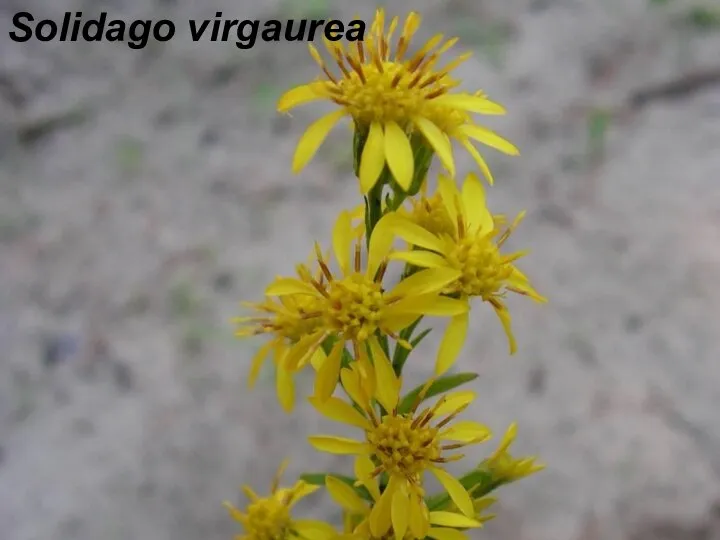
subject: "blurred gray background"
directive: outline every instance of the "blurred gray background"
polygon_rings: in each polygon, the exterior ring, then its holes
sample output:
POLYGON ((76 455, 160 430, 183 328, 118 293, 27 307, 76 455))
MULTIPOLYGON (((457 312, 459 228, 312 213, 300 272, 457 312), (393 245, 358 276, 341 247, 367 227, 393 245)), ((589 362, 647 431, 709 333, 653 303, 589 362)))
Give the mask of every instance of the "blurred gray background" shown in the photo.
MULTIPOLYGON (((232 43, 190 42, 186 20, 211 17, 219 10, 229 19, 370 18, 374 3, 323 0, 194 1, 186 0, 26 1, 0 0, 0 540, 205 540, 230 538, 238 529, 221 506, 223 499, 236 500, 241 482, 264 492, 281 458, 292 457, 288 481, 303 470, 341 470, 348 462, 312 452, 304 436, 328 428, 300 402, 295 415, 285 416, 275 401, 272 372, 249 394, 244 381, 250 357, 262 340, 235 341, 229 321, 243 300, 257 299, 267 281, 307 257, 314 238, 326 242, 337 211, 360 202, 352 175, 349 130, 338 129, 301 176, 290 175, 291 154, 301 132, 322 108, 307 107, 281 119, 273 107, 282 90, 313 78, 317 72, 304 43, 264 44, 242 51, 232 43), (14 43, 8 37, 14 12, 61 20, 64 10, 84 10, 87 16, 102 9, 112 18, 171 18, 179 30, 173 41, 134 51, 122 43, 14 43)), ((475 56, 458 71, 468 89, 483 88, 510 112, 486 122, 520 146, 520 159, 485 152, 498 178, 489 198, 494 212, 529 212, 511 247, 533 249, 520 266, 551 301, 546 307, 511 298, 520 351, 511 359, 494 313, 484 305, 474 310, 471 336, 459 369, 480 371, 479 398, 470 414, 501 432, 512 419, 520 422, 519 452, 539 454, 549 467, 542 474, 500 491, 499 517, 477 537, 504 540, 707 540, 720 538, 720 74, 720 3, 716 0, 391 0, 390 15, 418 9, 425 19, 419 36, 458 35, 475 56)), ((430 374, 438 332, 413 358, 410 383, 430 374)), ((301 510, 335 520, 337 511, 319 496, 301 510)), ((469 158, 458 151, 460 171, 470 170, 469 158)), ((493 441, 471 458, 477 461, 495 446, 493 441)), ((310 392, 311 380, 302 377, 301 394, 310 392)))

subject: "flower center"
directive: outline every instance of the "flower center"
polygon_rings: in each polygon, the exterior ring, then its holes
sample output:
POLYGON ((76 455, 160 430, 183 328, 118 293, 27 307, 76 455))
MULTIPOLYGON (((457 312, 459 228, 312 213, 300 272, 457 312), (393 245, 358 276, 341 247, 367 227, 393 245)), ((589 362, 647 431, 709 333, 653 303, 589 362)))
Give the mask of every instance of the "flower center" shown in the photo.
POLYGON ((429 198, 425 198, 413 203, 411 218, 415 223, 430 232, 437 235, 447 234, 454 237, 454 228, 449 214, 444 204, 440 195, 437 193, 429 198))
POLYGON ((456 268, 462 272, 462 276, 448 288, 448 293, 459 293, 470 296, 478 296, 486 300, 499 291, 505 282, 512 274, 512 265, 504 263, 498 248, 488 236, 468 236, 461 239, 453 251, 448 257, 448 261, 456 268))
POLYGON ((279 501, 272 498, 255 500, 247 509, 247 518, 245 525, 248 535, 245 537, 254 540, 284 540, 288 538, 291 524, 289 511, 286 505, 279 501))
POLYGON ((456 127, 463 124, 467 119, 467 115, 461 111, 432 104, 432 97, 445 93, 445 86, 436 82, 425 84, 431 78, 426 73, 410 71, 405 64, 388 61, 382 63, 382 71, 374 64, 366 64, 362 66, 363 78, 356 71, 349 71, 334 88, 339 102, 343 104, 356 121, 367 126, 373 121, 384 123, 394 121, 405 127, 414 117, 421 116, 431 120, 442 129, 456 127))
POLYGON ((318 327, 318 318, 309 316, 310 314, 317 313, 318 309, 317 300, 309 295, 296 295, 281 298, 286 310, 279 311, 273 321, 273 326, 276 333, 293 342, 297 341, 302 337, 311 333, 318 327))
POLYGON ((329 283, 328 298, 328 308, 325 312, 325 323, 335 331, 354 341, 363 341, 369 338, 378 327, 378 322, 385 304, 380 284, 373 281, 360 273, 353 273, 340 280, 334 280, 329 283))
POLYGON ((380 461, 383 468, 389 474, 400 474, 408 477, 412 477, 427 469, 432 460, 440 458, 441 449, 437 437, 438 429, 426 426, 413 425, 413 417, 386 415, 382 420, 380 424, 367 434, 367 440, 372 447, 375 455, 380 461))

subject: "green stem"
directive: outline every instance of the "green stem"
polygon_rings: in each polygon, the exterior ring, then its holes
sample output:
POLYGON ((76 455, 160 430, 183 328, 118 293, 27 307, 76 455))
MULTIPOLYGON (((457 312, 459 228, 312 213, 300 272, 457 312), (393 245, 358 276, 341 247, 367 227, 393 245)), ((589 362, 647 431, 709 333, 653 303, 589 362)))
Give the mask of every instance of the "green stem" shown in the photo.
POLYGON ((382 177, 371 190, 365 198, 366 210, 365 214, 366 234, 367 245, 369 246, 372 233, 375 227, 382 216, 382 193, 384 185, 382 177))
MULTIPOLYGON (((405 363, 409 355, 407 354, 402 354, 403 348, 400 344, 396 343, 395 346, 392 363, 395 374, 399 377, 401 374, 405 363)), ((422 317, 418 317, 412 324, 404 329, 400 333, 400 338, 410 342, 413 333, 422 319, 422 317)))

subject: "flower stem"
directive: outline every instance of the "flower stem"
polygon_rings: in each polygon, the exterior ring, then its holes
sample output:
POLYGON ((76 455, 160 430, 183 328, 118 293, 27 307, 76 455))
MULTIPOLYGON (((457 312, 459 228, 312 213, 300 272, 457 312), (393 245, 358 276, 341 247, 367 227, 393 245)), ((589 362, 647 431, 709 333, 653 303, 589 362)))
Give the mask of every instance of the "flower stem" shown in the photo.
POLYGON ((365 198, 366 211, 365 213, 366 237, 368 248, 373 230, 382 216, 382 193, 384 185, 384 182, 378 182, 370 191, 365 198))

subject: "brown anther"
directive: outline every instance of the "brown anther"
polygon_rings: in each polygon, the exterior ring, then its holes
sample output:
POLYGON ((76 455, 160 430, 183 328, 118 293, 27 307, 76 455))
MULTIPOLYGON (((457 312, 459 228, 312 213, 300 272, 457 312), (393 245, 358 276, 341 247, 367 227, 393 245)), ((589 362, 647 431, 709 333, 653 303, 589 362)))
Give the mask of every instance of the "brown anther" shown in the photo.
POLYGON ((329 80, 336 84, 338 84, 337 80, 327 68, 325 65, 322 65, 322 70, 329 80))
POLYGON ((414 76, 408 85, 408 88, 413 88, 417 85, 424 75, 425 74, 421 72, 417 72, 414 76))
POLYGON ((452 421, 467 408, 469 404, 465 404, 452 413, 447 417, 435 426, 438 429, 440 429, 452 421))
POLYGON ((356 41, 356 45, 358 56, 359 59, 361 64, 365 62, 365 55, 363 45, 363 41, 359 40, 360 41, 356 41))
POLYGON ((466 443, 453 443, 455 444, 450 444, 441 446, 442 451, 443 450, 453 450, 461 448, 466 446, 468 444, 466 443))
POLYGON ((348 63, 356 74, 357 74, 363 84, 367 83, 362 67, 357 61, 351 57, 349 55, 346 59, 348 63))
POLYGON ((391 87, 396 88, 398 85, 404 74, 404 70, 399 70, 398 72, 393 78, 391 82, 391 87))
POLYGON ((354 270, 359 273, 361 270, 361 246, 359 242, 358 241, 355 245, 354 254, 354 270))
POLYGON ((322 271, 323 275, 329 280, 327 281, 332 281, 333 279, 332 273, 324 261, 318 261, 319 266, 322 271))
POLYGON ((381 58, 380 58, 379 54, 374 51, 373 52, 373 63, 380 73, 384 73, 384 69, 381 58))
POLYGON ((395 57, 396 61, 398 62, 402 61, 408 45, 408 41, 404 35, 401 35, 398 40, 396 48, 396 52, 395 57))
POLYGON ((329 295, 325 288, 322 284, 317 281, 313 279, 314 280, 310 280, 310 284, 325 298, 329 298, 329 295))
POLYGON ((434 463, 438 463, 445 464, 457 461, 462 459, 466 456, 463 454, 459 454, 455 455, 446 457, 442 457, 431 460, 434 463))
POLYGON ((418 88, 422 89, 436 82, 439 78, 438 74, 434 74, 420 84, 418 88))
POLYGON ((388 267, 388 263, 387 261, 383 261, 379 266, 377 273, 374 280, 377 283, 381 283, 383 279, 388 267))
POLYGON ((444 94, 447 91, 443 88, 439 88, 434 90, 425 96, 426 99, 432 99, 444 94))
POLYGON ((407 67, 408 71, 415 71, 425 58, 425 54, 420 54, 422 55, 417 55, 408 63, 407 67))

